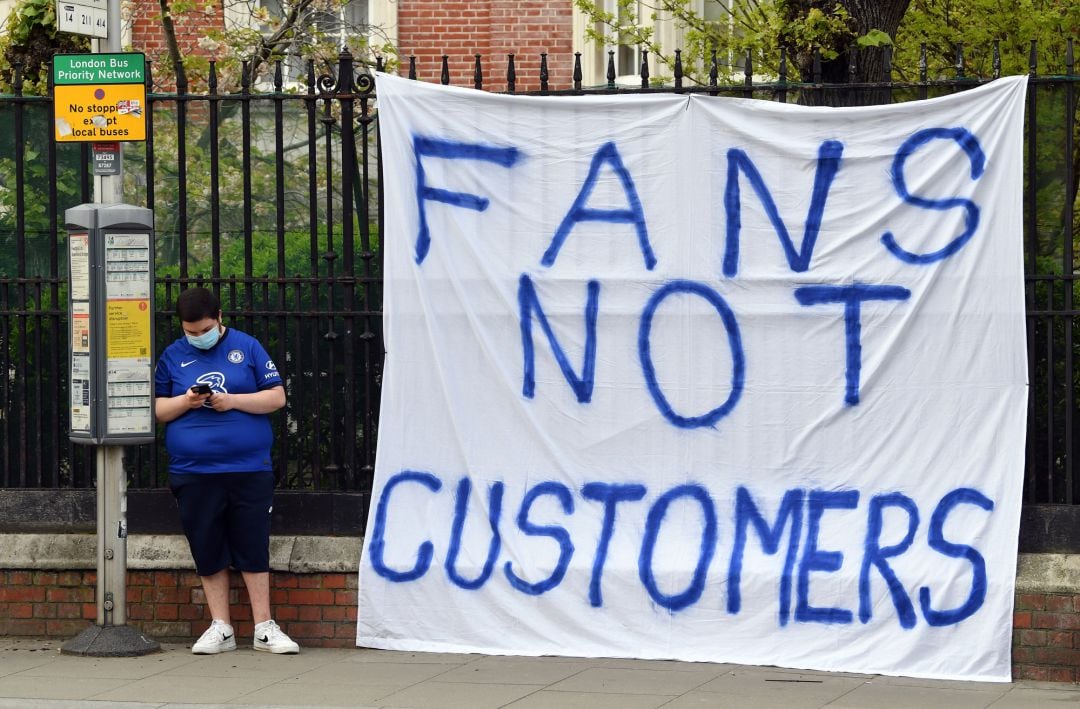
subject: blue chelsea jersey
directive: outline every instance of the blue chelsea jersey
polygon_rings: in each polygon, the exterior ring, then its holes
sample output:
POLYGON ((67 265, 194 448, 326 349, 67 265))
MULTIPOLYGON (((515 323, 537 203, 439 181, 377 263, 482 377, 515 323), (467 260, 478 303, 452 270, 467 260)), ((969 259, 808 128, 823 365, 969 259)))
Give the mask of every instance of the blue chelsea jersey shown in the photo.
MULTIPOLYGON (((268 415, 247 413, 237 410, 218 412, 205 403, 202 408, 190 410, 166 425, 165 440, 170 459, 169 471, 179 473, 259 472, 272 470, 270 456, 273 435, 268 415)), ((185 393, 193 384, 208 384, 214 392, 244 394, 284 385, 275 365, 257 339, 228 326, 217 344, 208 350, 201 350, 190 345, 185 337, 179 338, 166 348, 159 359, 155 374, 155 396, 172 397, 185 393)))

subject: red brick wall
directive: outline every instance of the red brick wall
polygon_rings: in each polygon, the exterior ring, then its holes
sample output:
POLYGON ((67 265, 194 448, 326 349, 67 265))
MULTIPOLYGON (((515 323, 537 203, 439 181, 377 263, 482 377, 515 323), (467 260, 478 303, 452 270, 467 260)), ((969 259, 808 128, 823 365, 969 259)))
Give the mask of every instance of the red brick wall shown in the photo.
POLYGON ((551 89, 569 88, 572 84, 572 9, 570 0, 482 0, 478 1, 400 0, 398 7, 398 45, 402 75, 407 75, 409 55, 416 56, 418 78, 430 82, 440 80, 442 54, 449 55, 451 84, 472 87, 476 53, 482 54, 483 88, 493 91, 506 90, 507 54, 515 53, 516 89, 522 91, 539 90, 540 53, 547 52, 551 89))
MULTIPOLYGON (((161 12, 159 3, 153 0, 137 0, 132 5, 132 44, 134 51, 143 51, 152 62, 152 71, 155 77, 171 76, 170 64, 160 17, 161 12)), ((206 36, 208 30, 224 28, 221 3, 215 3, 206 10, 202 4, 189 11, 174 16, 173 21, 181 53, 185 56, 193 55, 214 58, 199 46, 199 40, 206 36)), ((157 90, 172 90, 176 87, 171 80, 154 79, 157 90)), ((189 84, 198 78, 189 76, 189 84)))
MULTIPOLYGON (((95 582, 97 573, 90 571, 18 571, 0 571, 0 635, 52 637, 73 637, 96 620, 95 582)), ((300 574, 273 572, 271 583, 271 601, 274 618, 293 639, 307 647, 351 647, 355 646, 357 599, 357 574, 328 573, 300 574)), ((128 623, 157 640, 169 642, 193 642, 212 620, 197 576, 191 571, 129 571, 127 590, 128 623)), ((250 639, 254 630, 246 591, 239 574, 233 574, 230 596, 232 621, 239 637, 250 639)))
MULTIPOLYGON (((0 635, 72 638, 96 619, 94 571, 29 571, 0 571, 0 635)), ((1016 596, 1013 648, 1013 678, 1026 680, 1080 682, 1080 594, 1021 593, 1016 596)), ((301 574, 273 572, 271 598, 275 620, 304 647, 354 647, 357 605, 357 574, 329 573, 301 574)), ((189 571, 131 571, 128 575, 128 622, 159 641, 193 642, 212 620, 196 575, 189 571)), ((240 638, 251 638, 253 630, 246 592, 238 574, 234 574, 231 595, 233 624, 240 638)))
MULTIPOLYGON (((448 54, 452 84, 473 87, 475 54, 482 54, 484 89, 495 91, 506 90, 507 55, 514 52, 518 91, 539 90, 540 53, 547 52, 551 89, 571 88, 573 67, 572 0, 398 0, 398 47, 402 62, 401 74, 406 75, 409 55, 416 55, 419 78, 428 81, 438 81, 441 73, 441 55, 448 54)), ((132 9, 132 44, 136 50, 145 52, 156 68, 155 76, 164 77, 167 73, 168 55, 161 23, 159 4, 151 0, 137 0, 132 9)), ((223 23, 220 4, 206 12, 200 7, 173 17, 180 50, 186 55, 209 56, 198 44, 208 29, 222 29, 223 23)), ((172 90, 175 86, 169 81, 154 81, 159 90, 172 90)), ((199 77, 189 77, 189 83, 199 81, 199 77)))
POLYGON ((1017 595, 1014 617, 1013 662, 1013 674, 1016 679, 1069 682, 1080 682, 1080 594, 1021 593, 1017 595))
POLYGON ((3 583, 0 589, 0 635, 47 636, 74 636, 96 618, 94 574, 80 571, 7 571, 0 574, 3 583))

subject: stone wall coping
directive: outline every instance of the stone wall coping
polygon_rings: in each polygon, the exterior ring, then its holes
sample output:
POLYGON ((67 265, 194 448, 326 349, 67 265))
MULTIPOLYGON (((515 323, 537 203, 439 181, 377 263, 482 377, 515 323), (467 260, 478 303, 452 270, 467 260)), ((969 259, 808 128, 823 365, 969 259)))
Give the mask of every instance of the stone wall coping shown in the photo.
MULTIPOLYGON (((57 570, 94 569, 96 565, 96 534, 0 534, 0 565, 7 569, 53 569, 57 570)), ((363 537, 291 536, 271 536, 270 544, 271 570, 298 573, 357 573, 363 537)), ((1019 554, 1016 589, 1020 593, 1080 593, 1080 554, 1019 554)), ((133 535, 128 538, 128 568, 132 570, 190 570, 194 567, 186 541, 182 535, 133 535)))
MULTIPOLYGON (((68 570, 96 568, 96 534, 53 534, 0 534, 0 568, 68 570)), ((270 562, 272 570, 296 573, 358 573, 362 537, 297 536, 272 536, 270 540, 270 562)), ((127 566, 129 570, 195 570, 186 539, 181 535, 130 535, 127 540, 127 566)))
POLYGON ((1051 593, 1080 594, 1080 554, 1045 554, 1019 554, 1016 589, 1019 593, 1051 593))

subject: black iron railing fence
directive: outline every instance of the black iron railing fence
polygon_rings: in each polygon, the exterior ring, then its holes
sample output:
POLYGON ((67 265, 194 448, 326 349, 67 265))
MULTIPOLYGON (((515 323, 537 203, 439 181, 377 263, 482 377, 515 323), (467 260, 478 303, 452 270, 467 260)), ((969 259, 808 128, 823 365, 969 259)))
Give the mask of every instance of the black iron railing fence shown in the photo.
MULTIPOLYGON (((238 93, 219 94, 215 67, 211 67, 206 93, 193 94, 182 84, 176 94, 149 94, 146 143, 127 145, 124 159, 126 200, 155 210, 157 253, 156 294, 158 351, 180 334, 172 309, 178 292, 189 285, 204 285, 219 293, 227 322, 260 338, 285 375, 290 404, 275 420, 278 484, 287 489, 361 491, 371 487, 382 358, 378 191, 373 83, 369 74, 356 75, 349 55, 342 55, 336 78, 315 75, 311 66, 303 89, 286 91, 279 64, 270 93, 253 93, 246 72, 238 93)), ((14 129, 0 139, 0 373, 0 488, 82 488, 94 485, 91 450, 67 442, 67 349, 65 208, 92 199, 86 147, 54 142, 50 97, 20 96, 18 79, 14 96, 0 97, 0 122, 14 129)), ((157 445, 132 447, 126 458, 132 488, 159 488, 164 482, 164 455, 157 445)))
MULTIPOLYGON (((157 349, 179 334, 171 308, 178 291, 194 283, 220 292, 227 321, 261 339, 284 372, 290 400, 285 412, 276 415, 275 464, 282 489, 369 492, 374 460, 382 361, 380 247, 382 221, 375 82, 365 68, 358 73, 351 55, 342 53, 334 75, 317 76, 311 65, 301 83, 284 81, 280 63, 267 93, 254 90, 245 70, 238 92, 220 93, 214 64, 203 94, 181 84, 175 94, 150 94, 147 143, 127 145, 124 161, 127 201, 154 208, 157 234, 157 349)), ((17 79, 15 95, 0 97, 0 163, 0 488, 89 488, 94 480, 90 451, 67 442, 66 234, 62 222, 65 208, 92 198, 87 147, 53 141, 50 97, 22 96, 17 79)), ((1026 123, 1025 216, 1029 367, 1031 387, 1025 497, 1027 507, 1061 505, 1080 511, 1080 470, 1075 461, 1079 313, 1075 256, 1077 177, 1080 159, 1073 51, 1069 41, 1064 75, 1039 75, 1032 46, 1026 123)), ((924 54, 918 82, 823 84, 817 61, 811 83, 791 82, 783 55, 775 82, 755 82, 752 57, 742 62, 743 81, 721 85, 715 57, 698 82, 689 80, 678 57, 666 86, 659 86, 643 60, 639 86, 618 87, 611 58, 605 86, 583 87, 579 57, 572 77, 550 77, 542 55, 536 94, 691 92, 815 104, 902 102, 963 90, 997 77, 1001 67, 995 50, 991 77, 966 77, 963 52, 958 50, 954 77, 929 77, 924 54)), ((135 447, 127 457, 132 488, 159 488, 164 482, 164 453, 157 445, 135 447)), ((518 89, 513 55, 496 72, 510 93, 518 89)), ((496 75, 477 55, 472 86, 483 90, 485 75, 496 75)), ((417 61, 408 59, 401 73, 417 78, 417 61)), ((450 83, 446 56, 438 70, 441 83, 450 83)), ((884 53, 883 76, 891 77, 888 52, 884 53)))

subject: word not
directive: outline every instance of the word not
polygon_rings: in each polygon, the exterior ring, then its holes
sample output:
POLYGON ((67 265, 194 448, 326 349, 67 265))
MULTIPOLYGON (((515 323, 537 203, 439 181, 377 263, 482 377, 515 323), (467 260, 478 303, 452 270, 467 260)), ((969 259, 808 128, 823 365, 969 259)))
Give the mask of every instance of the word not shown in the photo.
MULTIPOLYGON (((676 279, 663 284, 642 308, 637 346, 643 378, 655 405, 669 423, 680 428, 713 427, 737 406, 744 387, 746 362, 736 313, 719 293, 705 283, 676 279), (657 309, 672 295, 700 297, 715 309, 726 330, 732 363, 731 389, 726 400, 702 415, 685 415, 674 410, 658 383, 651 353, 652 322, 657 309)), ((836 140, 826 140, 819 145, 815 174, 801 244, 796 248, 771 192, 750 155, 744 149, 728 149, 724 209, 726 223, 720 273, 725 279, 738 277, 742 219, 742 180, 748 181, 778 237, 789 269, 797 274, 810 270, 831 186, 842 167, 844 144, 836 140)), ((559 223, 539 262, 543 267, 552 267, 576 225, 590 221, 631 226, 646 269, 653 270, 659 261, 650 239, 645 210, 632 177, 614 141, 602 144, 592 156, 589 170, 572 204, 559 223), (590 207, 590 198, 605 167, 615 175, 625 198, 625 208, 590 207)), ((985 172, 985 156, 976 136, 965 128, 929 128, 918 131, 903 141, 892 159, 891 179, 895 192, 906 203, 923 210, 964 210, 965 230, 935 252, 915 253, 902 246, 898 236, 887 230, 880 239, 887 253, 907 264, 921 266, 944 260, 957 253, 976 233, 981 208, 970 199, 956 197, 934 198, 910 193, 904 171, 907 160, 934 141, 949 141, 959 146, 970 163, 970 178, 977 181, 985 172)), ((579 403, 590 403, 596 376, 597 328, 602 284, 596 280, 588 281, 584 314, 586 342, 580 374, 575 370, 555 336, 529 274, 520 275, 518 300, 523 359, 522 396, 535 397, 535 368, 534 321, 545 335, 558 365, 579 403)), ((414 135, 416 194, 419 227, 415 247, 415 263, 422 264, 430 251, 432 236, 426 209, 429 201, 481 212, 491 206, 488 197, 429 186, 424 166, 425 159, 481 161, 512 170, 525 157, 522 149, 454 141, 414 135)), ((844 405, 856 407, 859 403, 862 342, 861 309, 873 301, 906 301, 912 293, 900 285, 855 283, 841 286, 818 285, 795 288, 795 302, 804 307, 835 305, 843 307, 845 353, 844 405)))
MULTIPOLYGON (((899 491, 865 496, 858 490, 789 489, 784 493, 773 520, 767 519, 750 488, 738 486, 731 508, 719 510, 707 487, 691 482, 665 490, 649 503, 640 543, 637 575, 650 600, 672 612, 684 610, 699 602, 709 587, 708 573, 719 544, 718 512, 729 516, 734 533, 725 577, 712 582, 727 589, 727 613, 737 615, 744 605, 741 588, 744 560, 752 531, 765 555, 780 555, 784 562, 777 579, 778 623, 782 626, 789 622, 835 624, 868 623, 873 616, 871 585, 879 579, 885 583, 901 628, 910 629, 917 625, 916 603, 890 563, 911 549, 924 516, 913 499, 899 491), (857 587, 849 590, 853 608, 812 606, 810 601, 812 576, 839 572, 846 564, 843 552, 820 548, 820 539, 830 510, 856 510, 865 499, 865 524, 857 587), (682 499, 700 506, 702 520, 697 562, 686 588, 673 593, 662 589, 653 570, 657 541, 673 504, 682 499), (895 538, 896 532, 884 533, 886 512, 892 510, 906 516, 906 531, 899 542, 883 546, 883 538, 895 538)), ((635 483, 587 482, 576 493, 560 481, 537 482, 523 494, 513 525, 513 533, 553 540, 552 569, 546 579, 523 579, 510 560, 501 566, 505 582, 523 594, 537 596, 559 588, 574 556, 590 541, 592 558, 588 600, 595 609, 603 606, 603 577, 609 546, 620 516, 633 513, 640 519, 641 508, 631 508, 650 496, 646 485, 635 483), (532 507, 541 497, 552 497, 565 516, 572 516, 581 502, 600 506, 601 529, 596 540, 573 539, 569 530, 558 524, 537 524, 529 518, 532 507)), ((404 470, 390 477, 380 492, 366 558, 377 575, 397 584, 417 581, 430 572, 436 541, 422 541, 412 558, 387 559, 386 540, 393 523, 394 495, 403 486, 419 487, 453 507, 452 523, 442 544, 445 576, 456 587, 474 592, 493 582, 508 524, 503 521, 505 483, 496 480, 488 489, 486 527, 491 531, 486 551, 472 550, 464 556, 485 559, 480 572, 468 579, 458 569, 463 533, 468 521, 472 481, 461 476, 452 497, 443 492, 443 480, 431 472, 404 470)), ((983 606, 988 588, 985 558, 976 547, 946 539, 944 530, 951 514, 967 505, 992 514, 995 503, 975 488, 961 487, 946 493, 935 505, 926 528, 926 546, 941 557, 966 561, 970 568, 967 598, 956 607, 940 608, 934 601, 936 590, 927 584, 917 589, 918 612, 929 626, 950 626, 971 617, 983 606)), ((628 524, 619 533, 638 528, 639 524, 628 524)))

